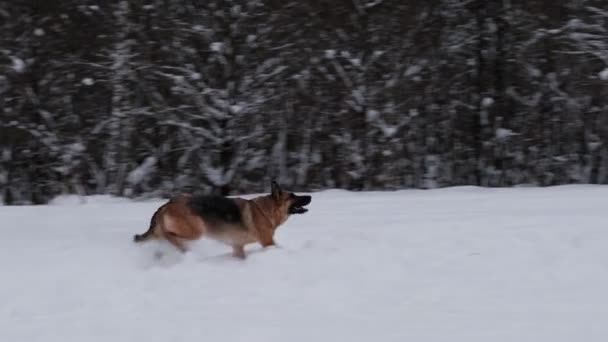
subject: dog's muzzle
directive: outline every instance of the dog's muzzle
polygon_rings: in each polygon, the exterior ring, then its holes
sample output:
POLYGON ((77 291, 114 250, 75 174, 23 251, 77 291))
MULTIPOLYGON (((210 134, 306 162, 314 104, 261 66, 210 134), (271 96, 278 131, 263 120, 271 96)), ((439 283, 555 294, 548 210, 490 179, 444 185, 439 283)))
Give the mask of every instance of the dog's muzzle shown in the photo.
POLYGON ((302 214, 307 212, 308 210, 307 208, 303 208, 307 205, 310 204, 311 200, 311 196, 296 196, 293 203, 290 207, 289 210, 289 214, 302 214))

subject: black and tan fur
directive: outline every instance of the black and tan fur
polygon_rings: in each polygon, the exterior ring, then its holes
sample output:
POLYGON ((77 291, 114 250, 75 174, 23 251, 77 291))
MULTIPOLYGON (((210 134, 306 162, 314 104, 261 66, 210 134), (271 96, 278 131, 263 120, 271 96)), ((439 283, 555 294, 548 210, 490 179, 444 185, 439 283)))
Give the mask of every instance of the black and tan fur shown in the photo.
POLYGON ((164 239, 168 241, 182 252, 187 250, 185 242, 199 239, 205 237, 220 241, 232 246, 234 257, 245 258, 244 245, 257 242, 265 247, 274 245, 274 234, 277 228, 286 221, 291 214, 301 214, 307 211, 304 207, 311 202, 311 196, 298 196, 293 193, 281 190, 278 184, 272 182, 272 190, 270 195, 256 197, 250 200, 239 198, 230 198, 221 196, 181 194, 158 208, 151 218, 149 229, 143 234, 134 236, 134 242, 141 242, 152 239, 164 239))

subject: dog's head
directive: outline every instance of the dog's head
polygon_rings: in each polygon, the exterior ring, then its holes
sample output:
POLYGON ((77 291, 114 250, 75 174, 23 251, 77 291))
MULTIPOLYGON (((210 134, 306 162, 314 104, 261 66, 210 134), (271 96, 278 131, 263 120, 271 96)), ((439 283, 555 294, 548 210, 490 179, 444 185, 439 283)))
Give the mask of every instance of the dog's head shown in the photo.
POLYGON ((284 191, 277 183, 273 181, 271 185, 271 196, 272 198, 278 206, 281 213, 286 216, 293 214, 302 214, 307 212, 309 210, 304 207, 311 203, 311 196, 305 195, 301 196, 297 195, 292 192, 284 191))

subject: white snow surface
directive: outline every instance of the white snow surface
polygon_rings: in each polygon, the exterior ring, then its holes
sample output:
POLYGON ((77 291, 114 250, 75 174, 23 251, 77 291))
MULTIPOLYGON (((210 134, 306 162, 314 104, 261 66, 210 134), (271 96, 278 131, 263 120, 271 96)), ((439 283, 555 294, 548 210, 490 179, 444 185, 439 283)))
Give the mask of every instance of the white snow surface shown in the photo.
POLYGON ((183 257, 161 243, 133 244, 131 235, 146 231, 150 217, 161 201, 131 202, 104 196, 86 198, 85 202, 64 198, 48 206, 0 207, 2 237, 0 241, 0 341, 14 342, 165 341, 399 341, 536 342, 607 341, 608 333, 608 186, 565 186, 548 188, 481 189, 472 187, 388 192, 351 192, 335 190, 314 193, 309 213, 292 217, 277 231, 278 248, 263 249, 254 245, 248 247, 249 257, 243 261, 229 258, 229 248, 210 241, 197 242, 183 257), (159 262, 153 258, 157 249, 167 253, 159 262))

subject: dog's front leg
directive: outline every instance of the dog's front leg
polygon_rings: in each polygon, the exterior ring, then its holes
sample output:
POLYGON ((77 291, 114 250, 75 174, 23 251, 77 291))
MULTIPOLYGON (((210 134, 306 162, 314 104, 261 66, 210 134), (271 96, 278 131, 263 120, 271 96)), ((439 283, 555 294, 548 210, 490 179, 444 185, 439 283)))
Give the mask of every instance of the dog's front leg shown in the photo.
POLYGON ((246 255, 245 254, 244 247, 241 245, 234 245, 232 246, 233 250, 233 256, 240 259, 245 259, 246 255))
POLYGON ((261 245, 265 248, 265 247, 274 246, 276 245, 274 240, 273 237, 273 232, 265 230, 264 230, 260 232, 259 237, 259 241, 261 245))

